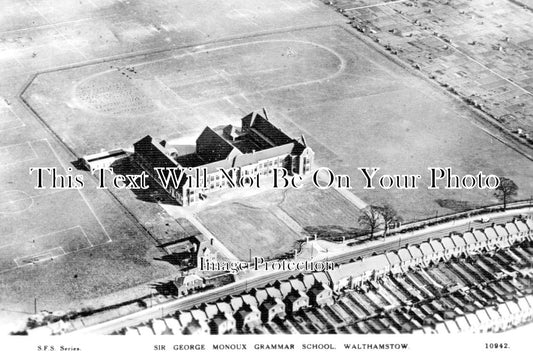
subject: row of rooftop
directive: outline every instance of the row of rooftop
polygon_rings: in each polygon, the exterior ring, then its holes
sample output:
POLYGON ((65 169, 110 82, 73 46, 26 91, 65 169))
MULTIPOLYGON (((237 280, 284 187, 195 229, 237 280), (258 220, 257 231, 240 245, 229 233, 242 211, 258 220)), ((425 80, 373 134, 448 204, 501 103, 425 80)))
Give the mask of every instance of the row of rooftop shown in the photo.
MULTIPOLYGON (((180 334, 222 334, 230 332, 240 332, 259 331, 265 327, 270 330, 274 327, 273 322, 290 317, 307 309, 331 308, 335 303, 334 295, 348 288, 360 288, 369 282, 374 283, 378 280, 387 280, 395 275, 404 275, 415 269, 437 265, 454 257, 473 255, 502 249, 518 243, 529 242, 533 239, 533 220, 525 218, 513 220, 504 224, 491 226, 481 230, 472 230, 461 235, 453 234, 438 240, 430 240, 419 245, 402 248, 397 251, 373 256, 344 265, 332 271, 303 274, 285 281, 277 281, 271 285, 235 296, 229 296, 215 303, 205 304, 188 311, 181 311, 172 316, 154 320, 148 324, 133 328, 123 329, 121 333, 134 334, 148 332, 180 334)), ((409 295, 399 295, 388 298, 401 300, 395 306, 415 302, 420 302, 427 297, 437 297, 436 294, 421 293, 413 290, 409 295)), ((464 288, 466 285, 451 281, 449 278, 431 282, 442 285, 453 285, 464 288)), ((506 267, 493 269, 494 275, 506 267)), ((360 309, 369 309, 369 304, 363 304, 360 309)), ((408 289, 415 289, 411 286, 402 286, 408 289)), ((511 273, 517 270, 507 270, 511 273)))

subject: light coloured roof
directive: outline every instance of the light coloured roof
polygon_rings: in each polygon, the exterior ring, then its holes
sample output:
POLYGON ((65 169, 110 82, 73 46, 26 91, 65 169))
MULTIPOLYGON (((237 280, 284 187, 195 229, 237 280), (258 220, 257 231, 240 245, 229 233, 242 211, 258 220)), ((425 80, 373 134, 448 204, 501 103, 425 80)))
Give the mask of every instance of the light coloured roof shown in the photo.
POLYGON ((432 240, 429 242, 431 246, 435 252, 440 252, 444 251, 444 248, 441 242, 437 240, 432 240))
POLYGON ((467 232, 463 234, 463 238, 467 245, 470 245, 478 243, 475 237, 472 232, 467 232))
POLYGON ((321 272, 314 272, 313 275, 315 279, 316 280, 324 284, 329 284, 329 280, 326 274, 327 273, 321 272))
POLYGON ((484 232, 488 240, 497 239, 498 237, 498 236, 494 228, 490 227, 486 227, 488 228, 485 228, 484 232))
POLYGON ((466 243, 463 238, 459 235, 453 234, 451 237, 452 240, 457 247, 462 247, 466 246, 466 243))
POLYGON ((433 249, 429 243, 428 242, 424 242, 419 245, 419 248, 423 255, 431 255, 434 253, 433 249))
POLYGON ((397 253, 400 259, 400 260, 405 261, 411 260, 412 258, 411 254, 409 252, 406 248, 400 248, 397 253))
POLYGON ((441 242, 445 250, 451 250, 455 249, 455 245, 450 237, 445 237, 441 239, 441 242))
POLYGON ((505 228, 503 226, 499 225, 495 225, 494 228, 495 229, 498 236, 503 237, 508 236, 509 234, 505 228))
POLYGON ((411 254, 412 257, 415 258, 422 258, 423 256, 423 255, 418 246, 409 246, 408 249, 411 254))
POLYGON ((473 327, 479 326, 480 322, 480 321, 477 316, 473 313, 466 313, 465 316, 470 326, 473 327))
POLYGON ((522 221, 521 220, 517 220, 514 222, 520 232, 528 232, 528 228, 526 224, 522 221))
POLYGON ((505 224, 505 229, 507 230, 508 234, 512 235, 513 234, 517 234, 519 231, 515 223, 511 222, 509 222, 505 224))
POLYGON ((397 264, 400 264, 401 262, 400 258, 398 257, 397 253, 393 252, 388 252, 387 251, 386 256, 388 260, 390 265, 393 266, 397 264))
POLYGON ((473 230, 473 234, 477 241, 480 242, 484 242, 488 240, 487 236, 480 230, 473 230))

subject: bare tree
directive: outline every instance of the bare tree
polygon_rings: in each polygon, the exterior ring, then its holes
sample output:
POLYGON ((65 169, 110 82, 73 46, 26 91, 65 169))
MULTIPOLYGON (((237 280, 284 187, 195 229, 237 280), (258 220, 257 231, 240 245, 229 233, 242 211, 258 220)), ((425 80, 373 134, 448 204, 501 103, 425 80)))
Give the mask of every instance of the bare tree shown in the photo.
POLYGON ((382 216, 384 229, 383 236, 385 238, 388 231, 389 226, 394 223, 400 222, 403 220, 401 216, 399 216, 397 212, 390 204, 386 203, 383 206, 379 207, 377 207, 379 212, 382 216))
POLYGON ((369 231, 371 239, 372 237, 373 239, 375 231, 383 224, 383 219, 380 212, 380 207, 378 206, 369 205, 368 207, 362 210, 363 214, 359 216, 358 221, 361 226, 365 229, 369 231))
POLYGON ((495 190, 494 194, 499 200, 503 202, 503 207, 505 211, 507 204, 507 202, 513 198, 512 197, 517 195, 518 187, 511 179, 504 177, 500 177, 500 184, 495 190))

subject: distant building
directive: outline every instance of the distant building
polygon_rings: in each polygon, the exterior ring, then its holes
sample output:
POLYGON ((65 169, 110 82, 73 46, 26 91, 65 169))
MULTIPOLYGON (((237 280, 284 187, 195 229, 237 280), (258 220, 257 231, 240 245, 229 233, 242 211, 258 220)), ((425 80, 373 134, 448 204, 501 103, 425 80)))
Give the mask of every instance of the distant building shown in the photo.
POLYGON ((204 287, 204 282, 202 278, 196 275, 192 274, 190 275, 180 276, 175 279, 174 283, 178 291, 178 295, 188 295, 191 291, 199 289, 204 287))
POLYGON ((242 118, 242 127, 238 129, 231 125, 226 126, 220 133, 207 126, 197 139, 195 151, 182 154, 172 147, 167 146, 166 141, 158 142, 148 135, 134 144, 134 160, 151 176, 178 202, 183 205, 188 205, 196 203, 206 198, 208 193, 229 187, 228 178, 220 169, 224 169, 234 175, 230 176, 233 181, 238 181, 241 177, 264 176, 270 176, 275 168, 285 168, 290 175, 304 175, 310 172, 314 157, 314 152, 307 144, 303 136, 298 140, 291 138, 270 122, 266 116, 253 112, 242 118), (162 185, 155 168, 177 168, 184 169, 184 177, 177 188, 171 185, 167 187, 162 185), (192 168, 194 173, 185 169, 192 168), (197 172, 201 172, 202 176, 198 176, 197 172))

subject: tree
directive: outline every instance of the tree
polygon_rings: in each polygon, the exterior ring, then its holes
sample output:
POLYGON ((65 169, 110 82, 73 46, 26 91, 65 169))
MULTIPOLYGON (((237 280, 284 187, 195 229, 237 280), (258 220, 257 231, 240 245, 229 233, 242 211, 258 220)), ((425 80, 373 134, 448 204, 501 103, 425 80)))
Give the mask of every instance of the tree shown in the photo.
POLYGON ((358 219, 359 224, 365 229, 369 231, 371 239, 373 238, 376 230, 382 225, 383 221, 380 211, 380 207, 378 206, 369 205, 368 207, 363 210, 363 213, 358 219))
POLYGON ((503 202, 503 207, 505 211, 507 204, 507 202, 513 198, 512 197, 517 195, 518 187, 511 179, 504 177, 500 177, 500 184, 495 190, 494 194, 499 200, 503 202))
POLYGON ((386 203, 382 206, 377 208, 380 214, 381 214, 383 221, 384 228, 383 237, 385 238, 388 231, 389 226, 393 223, 401 222, 403 218, 399 216, 397 212, 390 204, 386 203))

